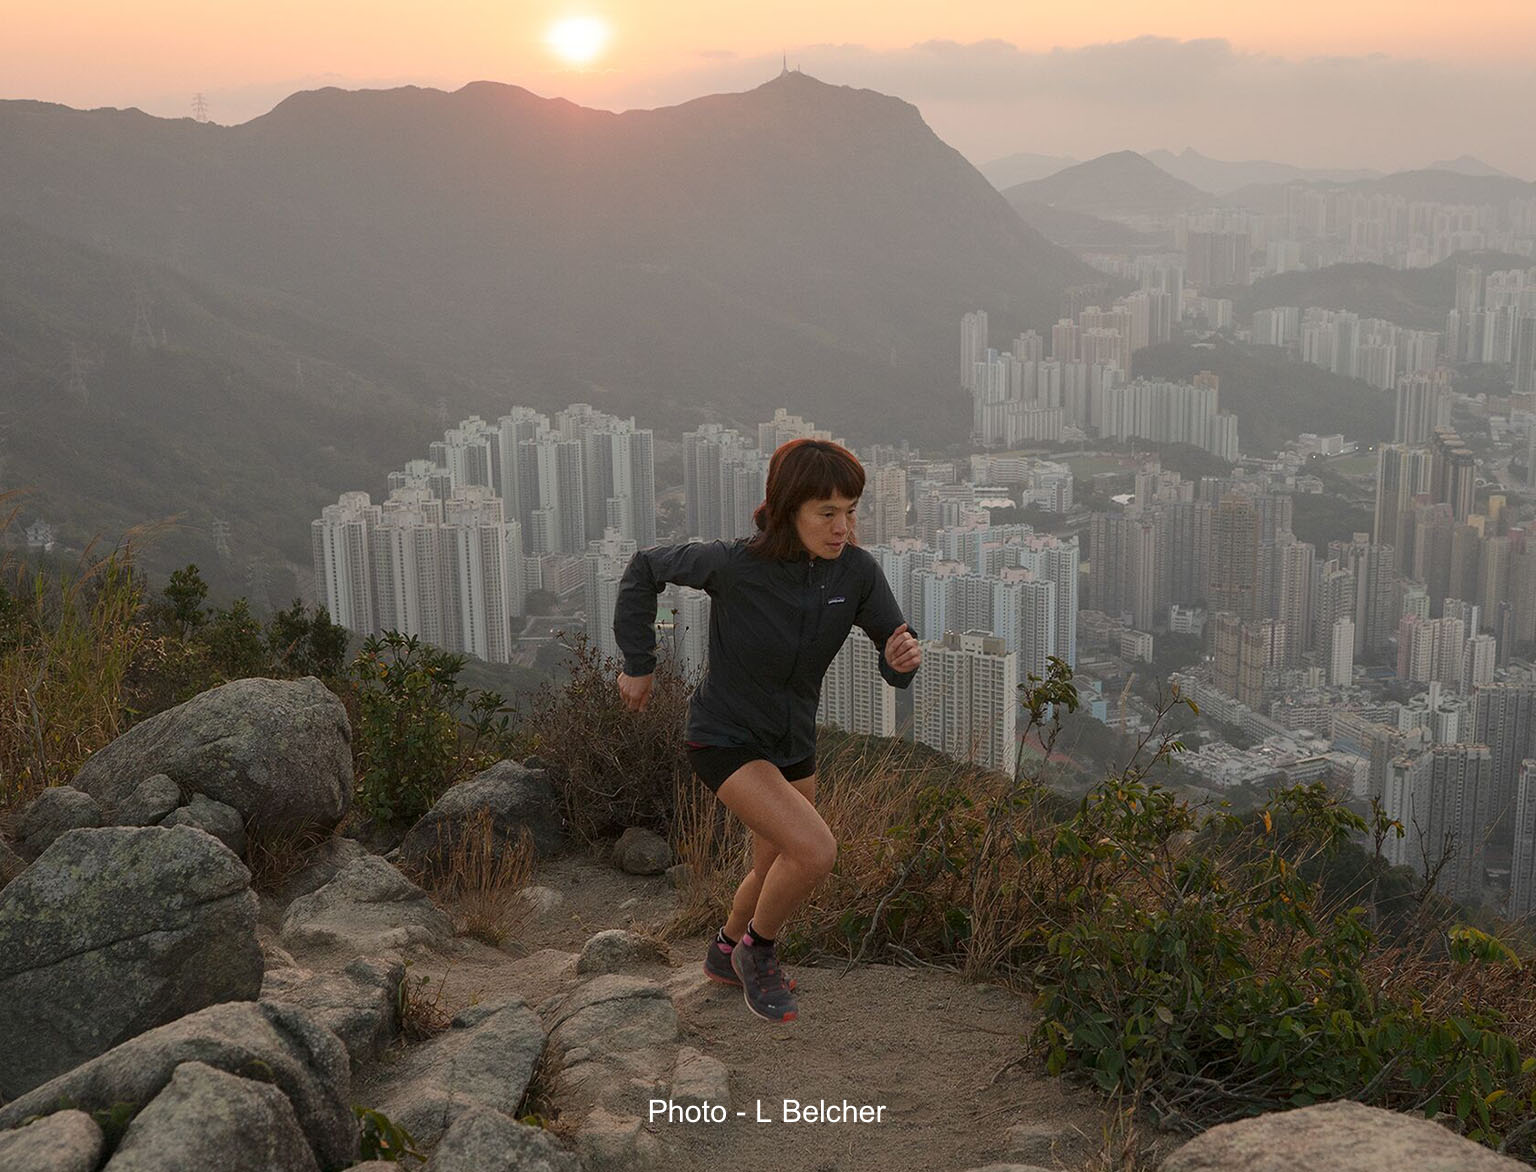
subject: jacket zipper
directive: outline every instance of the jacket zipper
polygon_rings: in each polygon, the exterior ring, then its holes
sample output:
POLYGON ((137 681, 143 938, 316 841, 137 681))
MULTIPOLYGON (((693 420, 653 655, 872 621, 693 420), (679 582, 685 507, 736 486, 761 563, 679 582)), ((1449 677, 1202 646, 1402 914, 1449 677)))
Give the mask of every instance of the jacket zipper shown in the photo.
POLYGON ((814 555, 808 555, 805 583, 801 604, 798 608, 800 613, 795 653, 786 689, 785 733, 783 743, 787 752, 792 736, 793 707, 795 702, 793 688, 804 639, 805 623, 805 599, 809 592, 814 561, 814 555))

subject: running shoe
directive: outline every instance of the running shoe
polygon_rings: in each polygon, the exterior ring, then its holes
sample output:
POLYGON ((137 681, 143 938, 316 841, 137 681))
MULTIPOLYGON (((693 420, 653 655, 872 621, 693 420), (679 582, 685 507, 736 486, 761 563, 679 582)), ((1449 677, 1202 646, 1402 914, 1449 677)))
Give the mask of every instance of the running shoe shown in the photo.
MULTIPOLYGON (((741 981, 737 976, 730 960, 732 946, 723 945, 717 937, 711 941, 705 957, 703 968, 707 977, 715 982, 734 987, 741 987, 741 981)), ((796 980, 789 978, 788 983, 791 991, 796 990, 796 980)))
POLYGON ((772 1022, 794 1021, 797 1016, 797 1002, 778 963, 773 947, 739 945, 730 952, 731 964, 743 987, 744 1000, 750 1011, 759 1017, 772 1022))

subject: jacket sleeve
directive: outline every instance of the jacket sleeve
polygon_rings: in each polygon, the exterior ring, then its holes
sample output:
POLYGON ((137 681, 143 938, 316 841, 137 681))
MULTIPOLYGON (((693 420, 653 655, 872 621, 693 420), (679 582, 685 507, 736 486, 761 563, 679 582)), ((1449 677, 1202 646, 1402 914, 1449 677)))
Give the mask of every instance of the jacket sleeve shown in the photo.
POLYGON ((620 581, 613 619, 613 633, 623 659, 625 674, 638 677, 652 674, 656 662, 655 647, 656 597, 669 582, 705 590, 716 588, 731 548, 724 540, 651 547, 636 552, 620 581))
MULTIPOLYGON (((874 643, 879 657, 879 671, 886 682, 893 687, 904 688, 909 686, 918 669, 907 672, 896 672, 886 660, 885 647, 893 632, 906 621, 878 562, 872 562, 870 578, 855 617, 855 622, 874 643)), ((914 637, 921 638, 909 624, 909 631, 914 637)))

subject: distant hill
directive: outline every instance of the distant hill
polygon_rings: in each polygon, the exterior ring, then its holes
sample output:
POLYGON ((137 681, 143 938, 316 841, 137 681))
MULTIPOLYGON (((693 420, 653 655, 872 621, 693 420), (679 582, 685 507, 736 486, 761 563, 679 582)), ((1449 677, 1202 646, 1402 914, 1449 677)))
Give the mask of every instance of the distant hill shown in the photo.
MULTIPOLYGON (((1436 202, 1504 205, 1509 199, 1526 199, 1536 197, 1536 184, 1499 174, 1466 174, 1446 169, 1426 169, 1402 172, 1343 185, 1354 192, 1394 194, 1408 199, 1436 202)), ((1228 193, 1220 199, 1224 205, 1248 208, 1255 211, 1284 212, 1288 183, 1250 185, 1228 193)), ((1315 187, 1326 188, 1340 186, 1336 184, 1314 182, 1315 187)))
POLYGON ((1398 270, 1375 264, 1339 264, 1312 272, 1289 273, 1266 277, 1246 289, 1232 288, 1220 292, 1234 299, 1234 311, 1240 318, 1262 309, 1284 306, 1315 307, 1348 311, 1415 329, 1444 330, 1447 313, 1455 306, 1456 267, 1478 264, 1486 270, 1532 267, 1531 259, 1500 253, 1459 253, 1430 268, 1398 270))
POLYGON ((1158 246, 1158 238, 1120 223, 1064 208, 1040 203, 1021 203, 1014 206, 1024 222, 1054 243, 1075 251, 1148 249, 1158 246))
POLYGON ((1239 415, 1239 438, 1244 451, 1273 450, 1304 431, 1322 434, 1338 432, 1367 444, 1390 438, 1394 409, 1392 397, 1358 380, 1342 378, 1312 365, 1289 359, 1276 348, 1247 346, 1218 339, 1213 346, 1184 343, 1166 343, 1136 351, 1132 364, 1137 376, 1187 381, 1205 369, 1219 375, 1219 408, 1239 415))
POLYGON ((52 511, 88 528, 94 518, 144 519, 192 498, 207 517, 246 509, 272 557, 308 564, 308 521, 345 486, 381 492, 384 474, 470 412, 492 419, 515 402, 553 410, 583 400, 671 436, 707 420, 751 425, 782 404, 859 443, 882 438, 937 446, 969 432, 969 410, 955 392, 959 318, 986 307, 1000 336, 1057 320, 1062 290, 1100 276, 1025 225, 996 190, 901 100, 791 73, 746 93, 714 95, 671 108, 609 113, 487 82, 457 90, 316 91, 293 95, 264 117, 233 127, 31 102, 0 102, 0 208, 10 219, 0 241, 16 261, 0 264, 0 398, 37 398, 34 426, 52 429, 46 461, 11 439, 12 468, 45 491, 52 511), (89 451, 68 429, 90 418, 60 398, 72 342, 95 356, 90 395, 155 432, 149 448, 104 433, 89 451), (170 346, 135 356, 136 287, 170 346), (138 466, 141 473, 111 487, 98 469, 138 466), (226 384, 251 399, 249 416, 222 401, 226 384), (229 450, 207 448, 207 429, 232 432, 229 450), (177 386, 183 411, 161 401, 177 386))
POLYGON ((1000 191, 1017 184, 1045 178, 1078 163, 1077 158, 1026 153, 1013 154, 979 166, 978 170, 1000 191))
POLYGON ((1245 186, 1303 181, 1350 182, 1379 177, 1381 172, 1370 170, 1336 170, 1303 168, 1289 164, 1266 161, 1223 161, 1207 157, 1188 147, 1177 155, 1165 150, 1146 151, 1144 157, 1169 174, 1202 190, 1218 195, 1224 195, 1245 186))
POLYGON ((1455 159, 1430 163, 1427 169, 1448 171, 1477 176, 1493 176, 1505 178, 1516 178, 1472 156, 1464 154, 1455 159))
POLYGON ((1015 208, 1036 202, 1105 218, 1172 214, 1208 206, 1214 201, 1210 195, 1168 174, 1134 151, 1118 151, 1069 168, 1047 178, 1009 187, 1003 194, 1015 208))

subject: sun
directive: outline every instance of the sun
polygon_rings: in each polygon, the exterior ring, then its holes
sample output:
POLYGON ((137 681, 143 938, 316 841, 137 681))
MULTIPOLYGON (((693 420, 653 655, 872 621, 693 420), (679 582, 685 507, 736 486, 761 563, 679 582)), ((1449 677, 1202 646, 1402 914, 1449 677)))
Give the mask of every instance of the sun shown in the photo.
POLYGON ((545 35, 545 43, 555 55, 573 65, 585 65, 594 60, 604 49, 610 36, 610 29, 604 20, 593 17, 570 17, 559 21, 550 26, 545 35))

